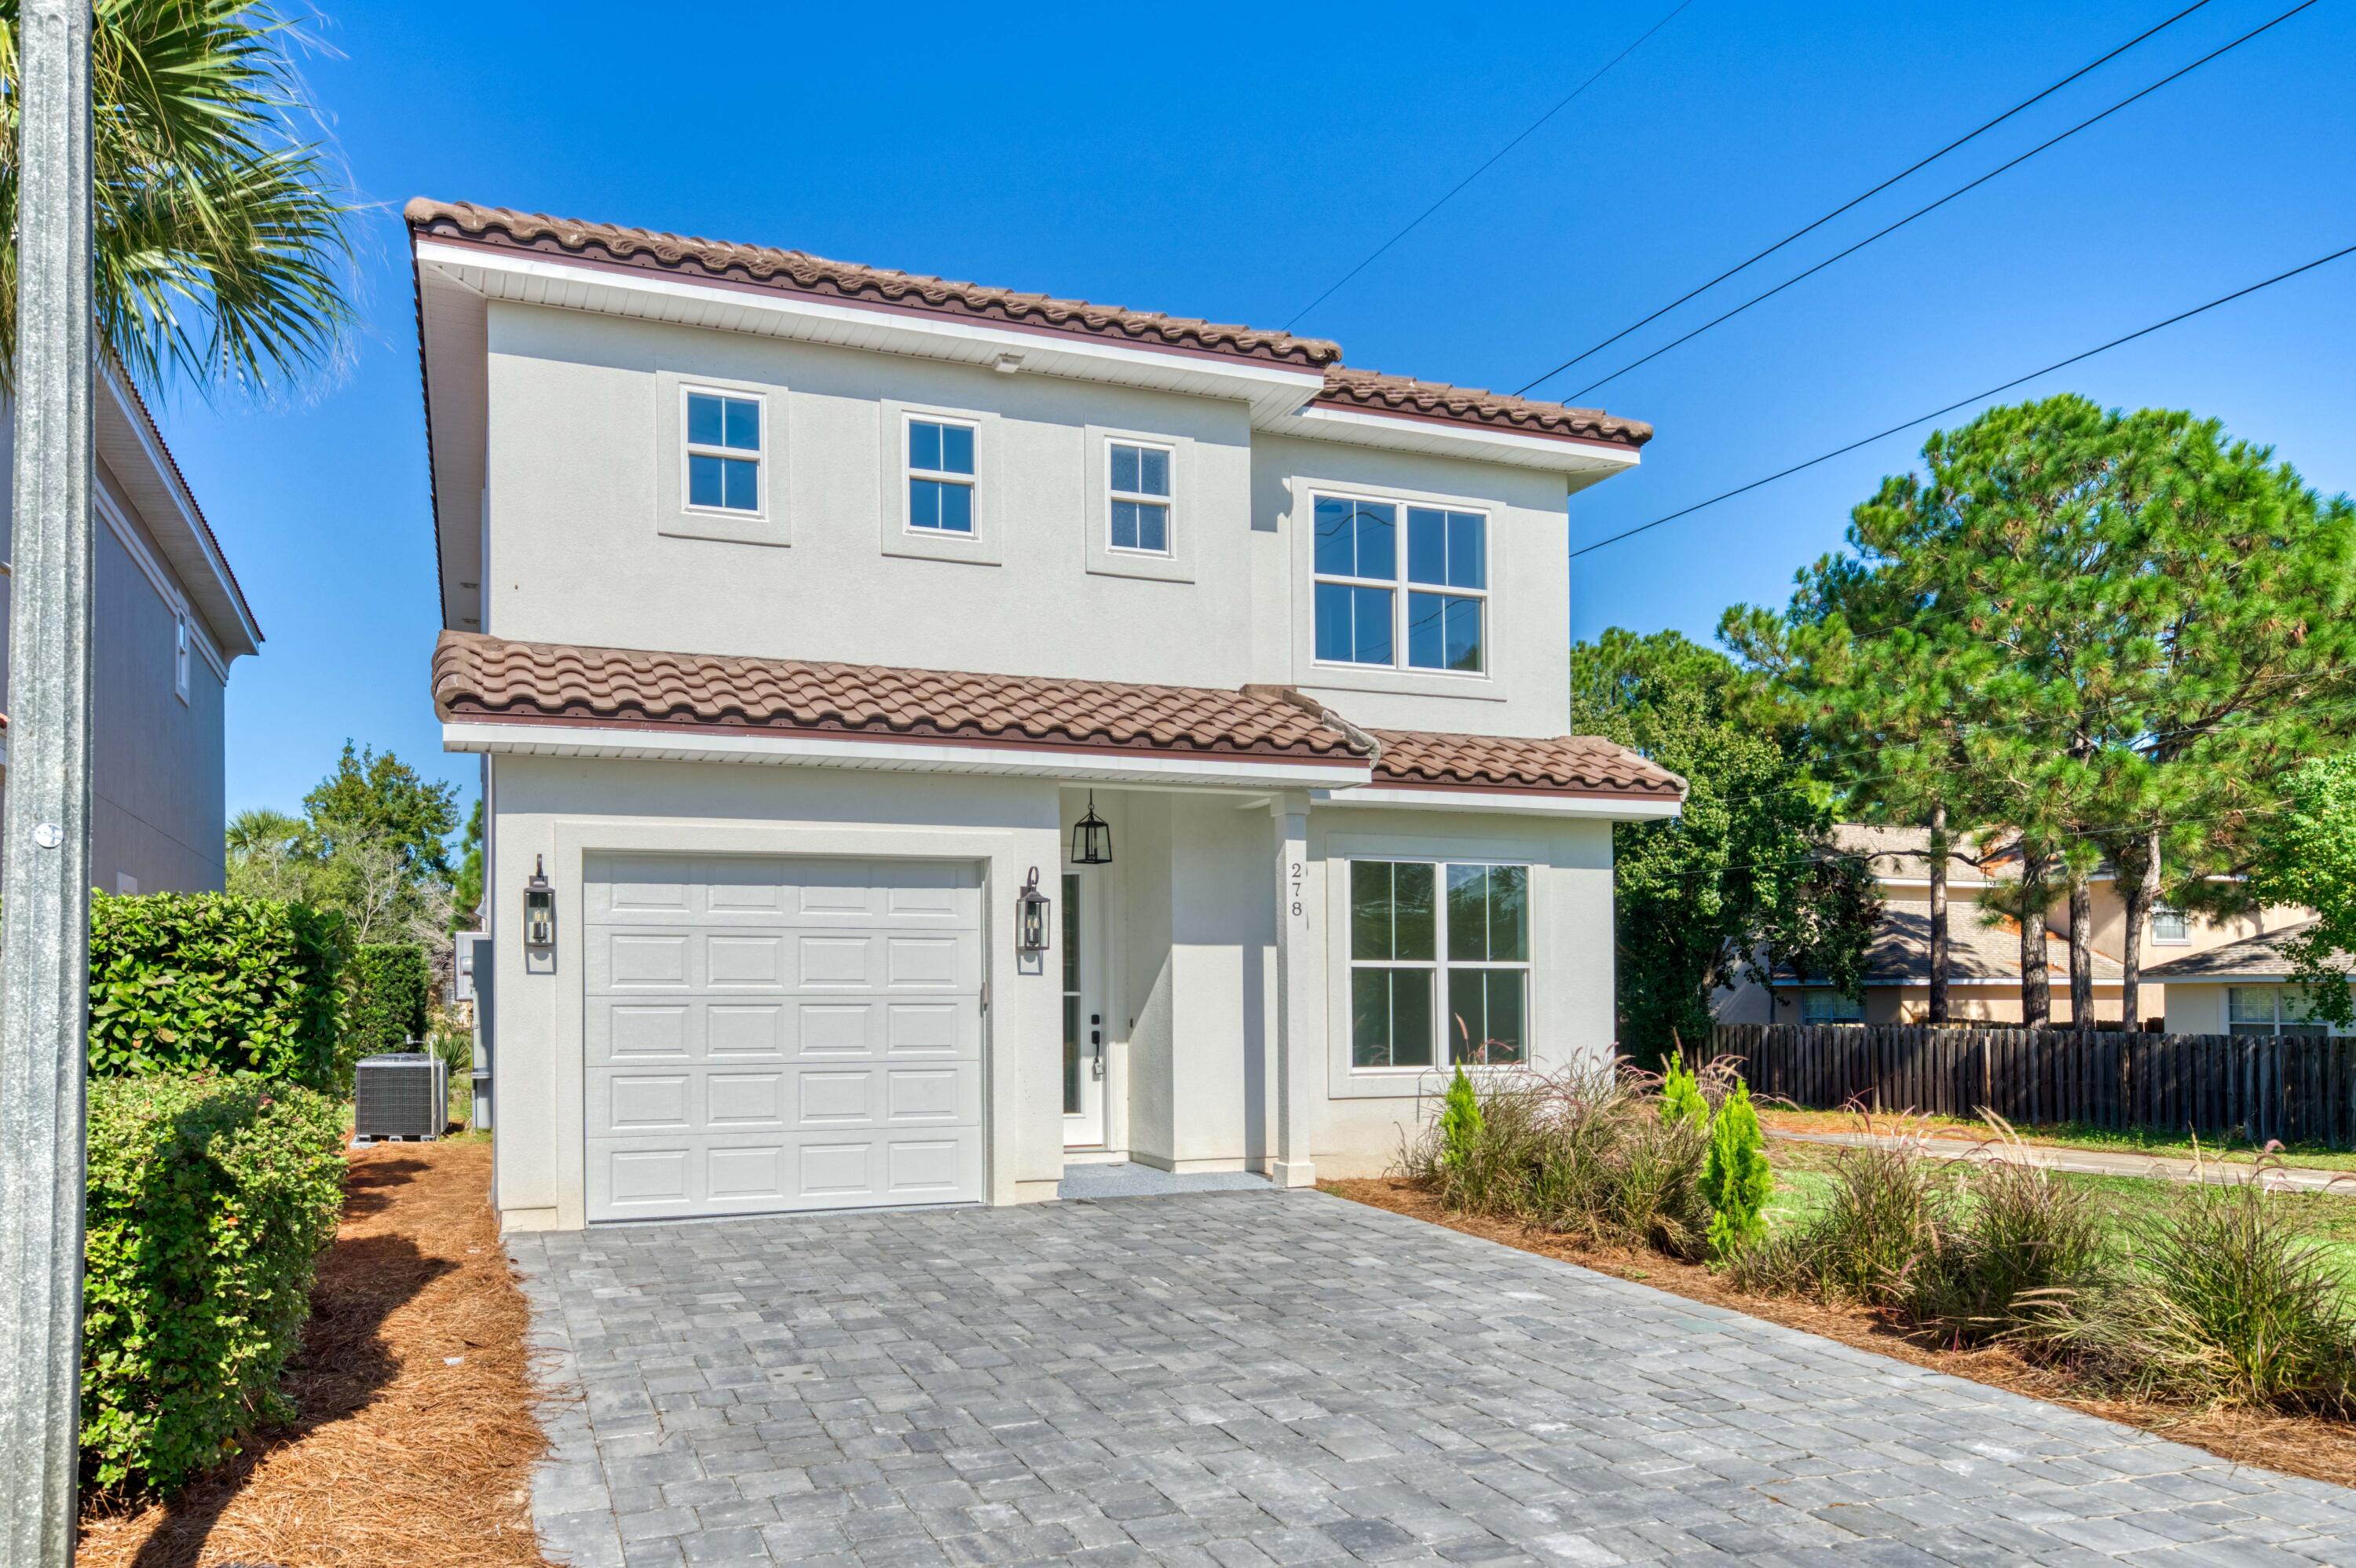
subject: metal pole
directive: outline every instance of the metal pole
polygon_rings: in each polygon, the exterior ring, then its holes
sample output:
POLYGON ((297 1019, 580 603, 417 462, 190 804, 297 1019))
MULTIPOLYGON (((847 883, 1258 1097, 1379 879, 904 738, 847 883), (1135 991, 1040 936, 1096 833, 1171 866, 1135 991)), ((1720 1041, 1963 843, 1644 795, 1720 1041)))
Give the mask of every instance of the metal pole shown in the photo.
POLYGON ((84 1075, 88 972, 94 329, 90 0, 21 0, 17 36, 20 108, 17 341, 5 818, 0 836, 0 1561, 12 1568, 70 1568, 75 1544, 85 1177, 84 1075))

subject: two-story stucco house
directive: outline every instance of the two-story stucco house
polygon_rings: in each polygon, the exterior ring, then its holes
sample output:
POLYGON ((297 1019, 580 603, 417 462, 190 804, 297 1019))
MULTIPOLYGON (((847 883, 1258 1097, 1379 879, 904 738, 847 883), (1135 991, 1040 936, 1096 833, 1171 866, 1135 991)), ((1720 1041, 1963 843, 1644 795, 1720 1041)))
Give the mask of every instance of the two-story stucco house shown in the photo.
POLYGON ((497 1204, 509 1225, 1054 1197, 1068 1163, 1124 1158, 1178 1172, 1258 1170, 1287 1185, 1384 1167, 1458 1063, 1549 1068, 1612 1049, 1612 824, 1676 813, 1682 782, 1610 743, 1568 736, 1568 496, 1634 464, 1650 428, 1599 413, 1344 368, 1333 343, 842 264, 800 253, 422 200, 410 204, 444 618, 432 678, 447 747, 483 755, 491 957, 479 970, 497 1106, 497 1204))
MULTIPOLYGON (((94 887, 110 893, 219 890, 224 881, 224 724, 226 688, 232 660, 260 651, 261 630, 220 547, 148 411, 129 380, 111 364, 96 379, 95 430, 91 869, 94 887)), ((14 473, 14 405, 0 399, 0 474, 14 473)), ((0 650, 7 634, 8 576, 0 564, 0 650)), ((0 514, 0 548, 9 539, 13 507, 0 514)), ((6 660, 0 656, 0 714, 6 709, 6 660)), ((5 752, 0 748, 0 786, 5 786, 5 752)))

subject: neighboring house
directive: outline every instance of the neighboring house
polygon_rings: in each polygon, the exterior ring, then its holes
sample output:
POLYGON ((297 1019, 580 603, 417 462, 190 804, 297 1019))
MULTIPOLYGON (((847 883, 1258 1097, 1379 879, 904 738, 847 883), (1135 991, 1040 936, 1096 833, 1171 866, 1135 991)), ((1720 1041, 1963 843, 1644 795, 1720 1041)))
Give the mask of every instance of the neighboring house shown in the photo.
POLYGON ((2153 978, 2166 985, 2166 1028, 2171 1033, 2255 1035, 2324 1035, 2345 1032, 2310 1016, 2307 988, 2292 983, 2293 965, 2284 950, 2286 941, 2312 928, 2316 923, 2308 919, 2258 936, 2172 959, 2152 970, 2153 978))
MULTIPOLYGON (((224 881, 224 702, 230 666, 240 656, 258 653, 262 635, 216 539, 145 407, 127 379, 110 368, 97 378, 95 416, 93 685, 91 843, 92 884, 109 893, 219 890, 224 881)), ((0 411, 0 470, 14 474, 13 404, 0 411)), ((0 565, 0 642, 5 642, 7 602, 6 567, 0 565)), ((5 658, 0 658, 0 713, 7 707, 5 658)), ((0 515, 0 541, 8 538, 9 515, 0 515)))
POLYGON ((1344 368, 1328 342, 841 264, 795 252, 420 200, 410 205, 444 615, 432 680, 448 748, 484 755, 490 960, 478 976, 498 1115, 496 1201, 507 1224, 1053 1197, 1068 1162, 1128 1158, 1182 1172, 1262 1169, 1285 1184, 1384 1168, 1462 1059, 1553 1069, 1612 1049, 1612 824, 1675 814, 1682 781, 1607 741, 1567 737, 1568 496, 1635 464, 1650 428, 1604 414, 1344 368))
MULTIPOLYGON (((1928 829, 1843 824, 1834 829, 1838 849, 1866 858, 1877 879, 1885 913, 1870 949, 1862 1002, 1846 997, 1817 976, 1801 976, 1783 967, 1773 991, 1772 1020, 1768 988, 1747 981, 1719 995, 1716 1015, 1721 1022, 1916 1023, 1927 1020, 1930 969, 1928 829)), ((1987 852, 1965 841, 1948 866, 1951 1010, 1952 1021, 2019 1022, 2020 1019, 2020 937, 2018 922, 1982 906, 1988 889, 2018 880, 2018 853, 2004 845, 1987 852)), ((2159 967, 2175 955, 2205 953, 2308 918, 2307 912, 2275 908, 2222 920, 2160 905, 2150 912, 2143 933, 2141 1008, 2147 1025, 2172 1010, 2159 967)), ((2096 1021, 2116 1023, 2120 1018, 2127 911, 2107 864, 2090 879, 2094 993, 2096 1021)), ((2059 890, 2047 915, 2052 1022, 2072 1022, 2068 972, 2070 915, 2066 890, 2059 890)))

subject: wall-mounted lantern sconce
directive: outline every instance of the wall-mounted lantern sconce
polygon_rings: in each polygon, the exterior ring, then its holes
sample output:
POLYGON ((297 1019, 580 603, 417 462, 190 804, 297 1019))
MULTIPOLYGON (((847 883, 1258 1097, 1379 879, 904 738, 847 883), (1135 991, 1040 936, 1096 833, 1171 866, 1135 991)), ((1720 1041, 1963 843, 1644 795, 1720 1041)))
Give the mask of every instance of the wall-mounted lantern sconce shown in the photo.
POLYGON ((1111 863, 1113 859, 1111 832, 1108 825, 1095 811, 1091 790, 1087 813, 1075 826, 1071 843, 1070 860, 1076 865, 1102 865, 1111 863))
POLYGON ((544 874, 544 861, 536 856, 534 871, 524 887, 523 943, 528 949, 551 950, 554 944, 554 901, 552 886, 544 874))
POLYGON ((1026 954, 1041 954, 1047 950, 1048 939, 1050 899, 1038 889, 1038 868, 1033 867, 1019 898, 1018 945, 1021 952, 1026 954))

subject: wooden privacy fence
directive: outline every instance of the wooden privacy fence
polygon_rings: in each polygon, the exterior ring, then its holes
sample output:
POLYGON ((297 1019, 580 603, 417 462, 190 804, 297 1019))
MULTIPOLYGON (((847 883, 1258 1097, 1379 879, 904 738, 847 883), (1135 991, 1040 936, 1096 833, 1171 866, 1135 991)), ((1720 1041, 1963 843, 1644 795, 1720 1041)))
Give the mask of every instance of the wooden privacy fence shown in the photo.
POLYGON ((1985 1107, 2017 1124, 2081 1123, 2101 1127, 2309 1142, 2344 1147, 2356 1144, 2356 1039, 2280 1036, 2168 1035, 2111 1030, 2029 1029, 1970 1026, 1804 1026, 1720 1024, 1711 1031, 1710 1057, 1740 1057, 1752 1092, 1811 1108, 1837 1109, 1852 1104, 1879 1113, 1914 1112, 1973 1118, 1985 1107))

